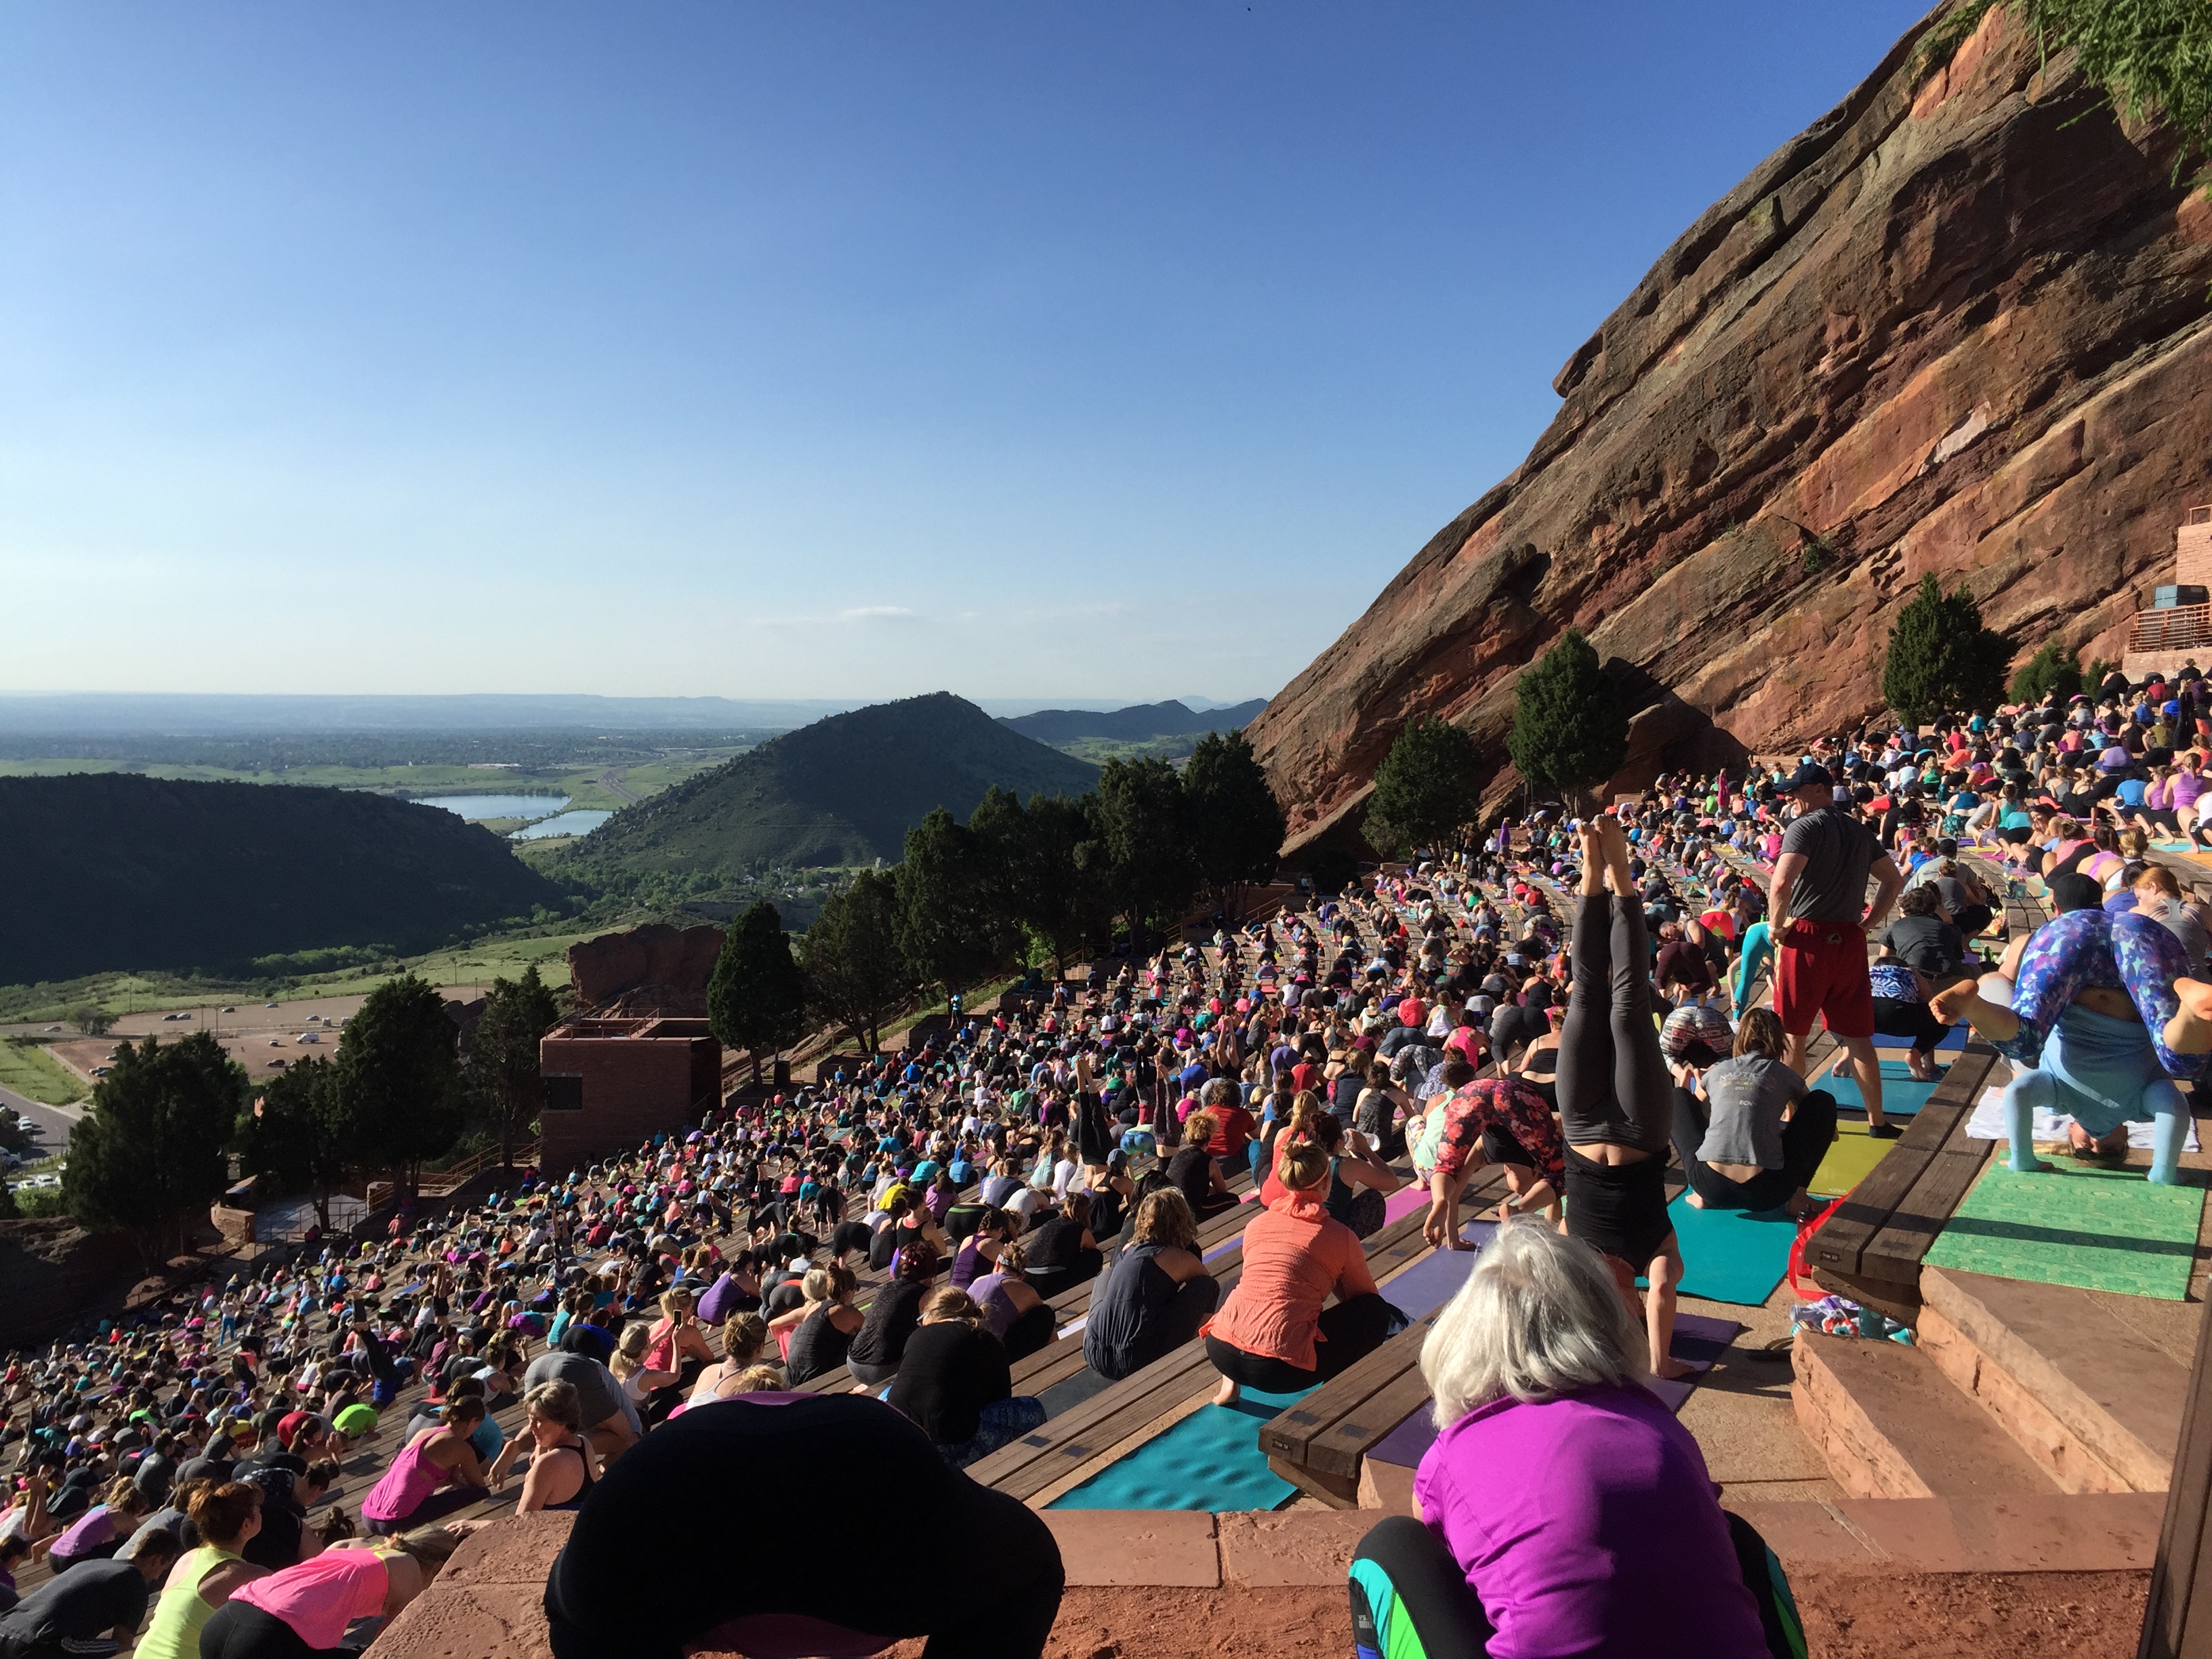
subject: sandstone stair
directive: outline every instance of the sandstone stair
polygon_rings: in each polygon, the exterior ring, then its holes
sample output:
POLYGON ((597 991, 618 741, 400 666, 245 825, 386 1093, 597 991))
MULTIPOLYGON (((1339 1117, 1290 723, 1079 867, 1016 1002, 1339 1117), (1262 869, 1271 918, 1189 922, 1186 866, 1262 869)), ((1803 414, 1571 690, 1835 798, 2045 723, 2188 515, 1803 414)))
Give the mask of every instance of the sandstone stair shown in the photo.
POLYGON ((2188 1384, 2187 1368, 2125 1321, 2094 1293, 1935 1268, 1925 1269, 1917 1346, 1800 1333, 1792 1395, 1799 1425, 1820 1450, 1838 1485, 1853 1498, 1985 1498, 2053 1494, 2162 1492, 2169 1482, 2188 1384))

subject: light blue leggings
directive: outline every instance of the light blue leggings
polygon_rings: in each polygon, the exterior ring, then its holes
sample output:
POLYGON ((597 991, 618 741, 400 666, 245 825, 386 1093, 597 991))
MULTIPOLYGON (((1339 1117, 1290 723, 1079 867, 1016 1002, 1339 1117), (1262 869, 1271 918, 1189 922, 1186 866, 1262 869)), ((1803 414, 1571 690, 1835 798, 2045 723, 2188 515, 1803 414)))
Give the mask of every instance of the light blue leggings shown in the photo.
POLYGON ((2144 1083, 2138 1109, 2124 1116, 2115 1115, 2106 1103, 2082 1095, 2049 1071, 2028 1070, 2017 1073, 2004 1091, 2003 1099, 2010 1137, 2012 1170, 2022 1173, 2048 1170, 2051 1166, 2034 1155, 2033 1131, 2035 1109, 2074 1116, 2090 1134, 2101 1138, 2125 1121, 2149 1120, 2154 1123, 2152 1166, 2148 1177, 2152 1183, 2177 1184, 2179 1160, 2191 1121, 2180 1092, 2171 1079, 2160 1075, 2144 1083))

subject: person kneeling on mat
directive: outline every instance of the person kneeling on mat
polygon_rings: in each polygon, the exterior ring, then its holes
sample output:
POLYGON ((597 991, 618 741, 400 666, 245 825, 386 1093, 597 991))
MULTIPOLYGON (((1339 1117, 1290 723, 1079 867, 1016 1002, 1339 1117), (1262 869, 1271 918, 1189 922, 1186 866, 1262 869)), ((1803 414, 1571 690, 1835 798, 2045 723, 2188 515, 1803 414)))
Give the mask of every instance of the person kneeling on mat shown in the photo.
POLYGON ((1596 1659, 1760 1659, 1783 1653, 1796 1618, 1756 1533, 1721 1510, 1700 1448, 1668 1408, 1644 1387, 1644 1340, 1597 1252, 1529 1218, 1504 1224, 1426 1339, 1420 1358, 1440 1434, 1421 1460, 1413 1486, 1420 1518, 1389 1516, 1366 1534, 1349 1568, 1355 1647, 1385 1659, 1422 1654, 1474 1659, 1569 1653, 1596 1659))
MULTIPOLYGON (((2003 1095, 2014 1172, 2040 1172, 2050 1169, 2033 1152, 2033 1119, 2038 1108, 2074 1119, 2069 1135, 2076 1157, 2124 1156, 2131 1121, 2154 1122, 2151 1182, 2173 1185, 2191 1115, 2172 1079, 2201 1074, 2212 1046, 2212 984, 2189 978, 2186 951, 2173 933, 2154 921, 2131 913, 2109 914, 2093 903, 2066 910, 2031 934, 2019 957, 2016 988, 1993 975, 1960 983, 1937 994, 1931 1006, 1938 1019, 1964 1018, 2018 1066, 2003 1095)), ((2052 881, 2053 897, 2063 904, 2074 896, 2059 889, 2091 879, 2067 873, 2052 881)))
POLYGON ((1768 1008, 1748 1012, 1735 1037, 1733 1054, 1692 1077, 1696 1086, 1675 1089, 1674 1144, 1691 1186, 1687 1201, 1694 1206, 1760 1211, 1786 1207, 1799 1219, 1810 1212, 1807 1188, 1837 1135, 1837 1103, 1826 1091, 1808 1091, 1805 1080, 1783 1062, 1786 1038, 1779 1018, 1768 1008))
POLYGON ((1242 1385, 1275 1393, 1297 1392, 1332 1378, 1407 1325, 1407 1316, 1380 1296, 1355 1232, 1329 1215, 1323 1201, 1333 1163, 1322 1146, 1298 1140, 1283 1153, 1276 1172, 1286 1192, 1243 1230, 1242 1275, 1216 1316, 1201 1328, 1209 1358, 1223 1378, 1213 1403, 1234 1406, 1242 1385), (1340 1299, 1324 1312, 1323 1304, 1333 1291, 1340 1299))
POLYGON ((610 1468, 587 1498, 549 1577, 544 1600, 555 1659, 676 1659, 688 1650, 732 1651, 761 1659, 803 1655, 866 1656, 907 1638, 927 1637, 925 1659, 1037 1659, 1057 1614, 1065 1578, 1054 1534, 1036 1510, 949 1468, 923 1431, 888 1405, 863 1395, 748 1392, 672 1420, 610 1468), (854 1501, 859 1492, 896 1493, 895 1504, 854 1501), (741 1501, 754 1492, 774 1495, 769 1502, 741 1501))

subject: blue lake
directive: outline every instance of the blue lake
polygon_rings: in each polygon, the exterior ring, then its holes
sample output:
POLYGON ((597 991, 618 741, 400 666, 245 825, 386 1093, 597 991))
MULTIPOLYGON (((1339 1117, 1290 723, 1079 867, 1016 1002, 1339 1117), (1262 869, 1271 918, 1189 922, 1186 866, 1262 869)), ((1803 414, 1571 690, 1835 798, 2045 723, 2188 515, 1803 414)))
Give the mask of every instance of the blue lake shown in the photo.
POLYGON ((533 839, 584 835, 598 828, 613 816, 612 811, 580 808, 530 824, 510 834, 509 839, 533 839))
POLYGON ((561 811, 572 798, 564 794, 457 794, 414 798, 415 803, 431 805, 452 811, 471 821, 500 818, 542 819, 561 811))

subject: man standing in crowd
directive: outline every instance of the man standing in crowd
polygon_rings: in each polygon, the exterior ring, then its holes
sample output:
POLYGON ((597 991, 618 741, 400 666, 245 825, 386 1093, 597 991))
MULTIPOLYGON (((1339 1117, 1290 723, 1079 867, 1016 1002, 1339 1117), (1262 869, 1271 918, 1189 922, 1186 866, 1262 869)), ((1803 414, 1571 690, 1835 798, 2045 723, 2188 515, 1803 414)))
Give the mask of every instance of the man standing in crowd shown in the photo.
POLYGON ((1784 833, 1770 890, 1770 915, 1778 922, 1775 1006, 1788 1037, 1784 1063, 1802 1076, 1808 1041, 1816 1015, 1848 1050, 1867 1114, 1869 1135, 1887 1139, 1902 1133, 1883 1115, 1881 1073, 1874 1043, 1875 1016, 1865 937, 1879 927, 1904 885, 1901 873, 1869 829, 1835 805, 1834 780, 1826 768, 1807 761, 1785 786, 1801 809, 1784 833), (1872 904, 1864 898, 1869 874, 1880 884, 1872 904))

